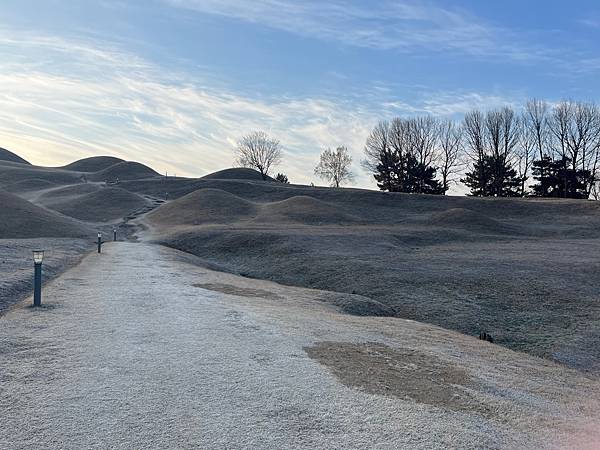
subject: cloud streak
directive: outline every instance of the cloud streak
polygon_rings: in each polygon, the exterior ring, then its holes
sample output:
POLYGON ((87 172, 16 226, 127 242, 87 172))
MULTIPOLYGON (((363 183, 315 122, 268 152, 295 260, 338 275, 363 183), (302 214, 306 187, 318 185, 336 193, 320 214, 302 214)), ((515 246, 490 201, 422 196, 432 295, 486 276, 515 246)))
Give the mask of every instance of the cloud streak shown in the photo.
POLYGON ((211 86, 209 73, 203 78, 197 74, 172 72, 105 42, 86 40, 73 41, 0 29, 0 44, 5 52, 0 69, 0 146, 12 149, 33 162, 44 165, 61 165, 82 157, 101 154, 110 154, 147 163, 159 171, 191 176, 198 176, 233 165, 232 149, 240 136, 253 130, 265 130, 282 141, 285 152, 284 166, 276 168, 287 173, 293 182, 308 183, 315 180, 313 169, 322 148, 346 144, 352 151, 358 176, 356 185, 373 188, 373 182, 358 167, 366 137, 377 120, 391 116, 428 113, 449 115, 460 114, 474 106, 507 103, 503 98, 465 93, 425 95, 415 104, 391 98, 389 89, 378 88, 367 94, 345 98, 249 97, 229 89, 211 86))
POLYGON ((423 49, 440 53, 449 51, 458 52, 477 57, 497 56, 527 62, 551 58, 554 52, 543 47, 525 43, 524 37, 504 28, 492 25, 464 10, 443 7, 429 1, 397 0, 385 0, 369 5, 337 0, 328 1, 258 0, 250 2, 243 0, 162 0, 171 6, 263 25, 271 28, 309 37, 337 41, 350 46, 411 52, 423 49))

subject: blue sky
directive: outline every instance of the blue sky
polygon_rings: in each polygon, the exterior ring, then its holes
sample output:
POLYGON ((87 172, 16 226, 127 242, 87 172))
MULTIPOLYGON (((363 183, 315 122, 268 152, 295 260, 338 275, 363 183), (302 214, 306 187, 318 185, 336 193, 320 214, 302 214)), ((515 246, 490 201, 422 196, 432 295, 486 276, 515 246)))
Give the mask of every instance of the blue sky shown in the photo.
POLYGON ((137 1, 105 0, 2 0, 0 11, 0 144, 41 165, 59 165, 93 154, 110 154, 147 163, 159 171, 194 177, 232 165, 234 144, 241 135, 261 128, 281 140, 285 151, 284 163, 275 169, 287 173, 293 182, 320 182, 311 174, 321 148, 345 144, 353 151, 357 187, 375 187, 359 165, 365 138, 376 121, 399 115, 433 114, 459 118, 471 108, 492 108, 507 104, 518 108, 529 98, 599 100, 600 58, 600 5, 594 1, 391 1, 369 2, 365 1, 219 0, 159 0, 137 1))

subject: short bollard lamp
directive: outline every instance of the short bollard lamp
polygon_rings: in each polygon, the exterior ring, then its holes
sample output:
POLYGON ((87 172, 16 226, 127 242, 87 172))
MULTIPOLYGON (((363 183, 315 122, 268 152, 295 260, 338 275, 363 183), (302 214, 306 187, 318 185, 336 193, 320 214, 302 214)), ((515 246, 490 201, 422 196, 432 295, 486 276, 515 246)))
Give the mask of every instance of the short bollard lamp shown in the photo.
POLYGON ((97 249, 98 253, 101 253, 102 238, 102 234, 99 232, 98 231, 97 238, 97 249))
POLYGON ((117 229, 115 228, 113 228, 113 241, 117 241, 117 229))
POLYGON ((44 254, 44 250, 33 250, 34 268, 34 293, 33 306, 41 306, 41 293, 42 265, 44 254))

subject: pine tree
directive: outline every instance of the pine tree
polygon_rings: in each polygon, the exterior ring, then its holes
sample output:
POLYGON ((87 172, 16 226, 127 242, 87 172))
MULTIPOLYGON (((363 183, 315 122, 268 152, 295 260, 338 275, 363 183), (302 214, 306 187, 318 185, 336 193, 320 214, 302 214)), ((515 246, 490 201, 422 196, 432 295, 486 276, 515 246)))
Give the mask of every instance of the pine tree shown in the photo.
POLYGON ((419 162, 415 156, 408 155, 406 163, 406 174, 402 193, 403 192, 430 194, 435 194, 439 195, 444 193, 444 189, 440 181, 436 180, 436 170, 434 167, 428 166, 419 162))
POLYGON ((289 180, 287 176, 286 175, 282 173, 278 173, 275 178, 276 181, 286 184, 289 184, 289 180))
POLYGON ((475 196, 514 197, 520 195, 519 187, 522 181, 510 164, 500 159, 495 158, 490 155, 485 155, 483 158, 475 162, 470 172, 466 173, 465 178, 460 181, 468 186, 471 191, 470 195, 475 196))
POLYGON ((374 177, 377 182, 377 185, 380 190, 392 192, 399 192, 400 188, 398 180, 402 178, 403 168, 402 169, 403 164, 397 153, 398 152, 381 152, 378 165, 376 167, 377 173, 374 174, 374 177))
POLYGON ((414 155, 406 155, 402 157, 396 152, 381 154, 381 160, 377 167, 377 172, 374 176, 378 183, 378 187, 382 190, 387 190, 391 192, 417 193, 434 194, 443 194, 445 190, 439 180, 436 179, 436 168, 420 163, 414 155))
POLYGON ((554 160, 548 156, 544 156, 541 160, 534 161, 532 172, 537 183, 532 186, 534 196, 546 197, 582 199, 587 199, 588 195, 586 189, 587 184, 593 177, 590 171, 586 170, 577 170, 572 168, 571 160, 565 157, 560 159, 554 160))

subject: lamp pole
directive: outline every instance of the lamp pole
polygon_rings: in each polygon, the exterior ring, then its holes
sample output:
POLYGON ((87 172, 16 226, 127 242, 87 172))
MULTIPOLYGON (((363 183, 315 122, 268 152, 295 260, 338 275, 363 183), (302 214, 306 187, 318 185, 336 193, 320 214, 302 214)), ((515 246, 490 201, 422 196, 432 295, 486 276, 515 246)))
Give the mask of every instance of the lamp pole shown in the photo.
POLYGON ((41 297, 42 263, 44 254, 44 250, 33 250, 34 268, 34 293, 33 306, 36 307, 41 306, 41 297))
POLYGON ((117 229, 115 228, 113 228, 113 241, 117 241, 117 229))
POLYGON ((101 253, 101 245, 102 243, 101 238, 102 240, 102 235, 99 231, 97 237, 97 249, 98 253, 101 253))

